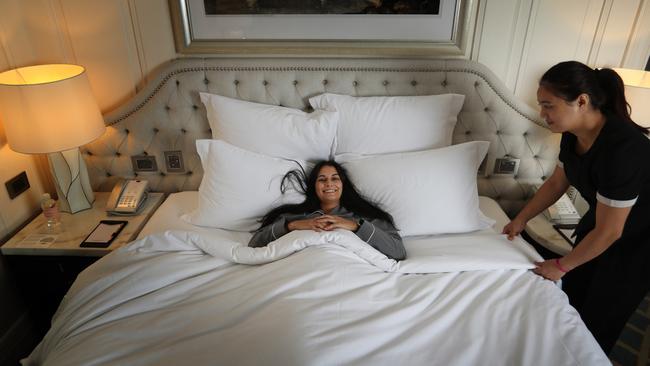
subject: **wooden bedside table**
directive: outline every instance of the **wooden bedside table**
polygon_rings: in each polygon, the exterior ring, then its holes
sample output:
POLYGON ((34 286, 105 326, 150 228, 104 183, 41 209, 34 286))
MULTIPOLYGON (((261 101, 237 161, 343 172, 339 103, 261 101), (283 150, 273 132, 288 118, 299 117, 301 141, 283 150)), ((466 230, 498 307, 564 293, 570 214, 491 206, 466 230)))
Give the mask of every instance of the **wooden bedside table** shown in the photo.
POLYGON ((26 304, 31 320, 35 325, 36 338, 41 339, 49 328, 51 319, 64 295, 81 272, 103 256, 135 239, 145 224, 165 198, 164 193, 150 193, 142 212, 135 216, 108 216, 104 208, 111 192, 95 193, 95 201, 92 208, 75 214, 61 213, 61 231, 52 235, 58 235, 54 243, 26 245, 20 242, 32 233, 47 233, 46 220, 41 213, 0 248, 7 267, 7 272, 26 304), (126 220, 128 223, 108 248, 80 248, 80 244, 100 221, 105 219, 126 220))
POLYGON ((108 216, 104 208, 111 192, 95 192, 95 201, 92 208, 75 214, 61 213, 60 218, 61 224, 57 230, 51 232, 46 226, 46 219, 42 214, 37 217, 5 243, 0 249, 3 255, 69 256, 103 256, 135 239, 147 221, 164 200, 164 193, 149 193, 145 206, 139 214, 134 216, 108 216), (128 221, 128 223, 108 248, 83 248, 78 245, 85 239, 101 220, 112 220, 121 220, 128 221), (56 235, 56 241, 50 244, 27 244, 21 242, 31 234, 47 234, 56 235))
POLYGON ((530 237, 533 240, 540 245, 556 254, 565 255, 570 252, 573 248, 569 242, 557 231, 556 231, 551 222, 547 220, 543 214, 540 214, 528 221, 525 231, 530 237))

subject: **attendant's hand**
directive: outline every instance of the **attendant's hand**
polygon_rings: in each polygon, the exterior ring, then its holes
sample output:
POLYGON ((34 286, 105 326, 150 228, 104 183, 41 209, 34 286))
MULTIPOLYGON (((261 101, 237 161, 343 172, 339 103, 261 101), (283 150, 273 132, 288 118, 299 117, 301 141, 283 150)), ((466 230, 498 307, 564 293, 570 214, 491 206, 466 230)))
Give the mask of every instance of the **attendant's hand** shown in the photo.
POLYGON ((558 265, 555 263, 556 259, 549 259, 551 260, 546 260, 542 262, 535 262, 536 268, 533 269, 533 272, 549 280, 556 281, 560 280, 566 273, 560 269, 558 265))
POLYGON ((317 219, 322 226, 322 230, 329 231, 340 228, 352 231, 356 231, 359 227, 358 223, 353 220, 343 218, 339 216, 329 215, 324 215, 317 218, 317 219))
POLYGON ((289 231, 300 230, 313 230, 319 232, 323 230, 326 225, 326 223, 320 220, 319 221, 320 217, 314 218, 292 221, 287 224, 287 228, 289 231))
POLYGON ((525 228, 526 224, 526 222, 520 219, 516 218, 515 218, 503 228, 502 233, 503 234, 507 234, 508 241, 509 240, 513 240, 515 236, 519 235, 525 228))

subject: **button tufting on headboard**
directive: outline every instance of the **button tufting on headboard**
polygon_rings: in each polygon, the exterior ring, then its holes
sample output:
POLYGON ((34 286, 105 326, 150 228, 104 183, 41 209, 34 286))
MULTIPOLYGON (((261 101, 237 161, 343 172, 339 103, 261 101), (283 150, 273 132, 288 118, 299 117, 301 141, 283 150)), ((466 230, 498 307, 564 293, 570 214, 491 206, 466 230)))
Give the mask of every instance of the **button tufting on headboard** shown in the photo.
POLYGON ((129 157, 141 154, 153 155, 158 163, 158 172, 140 172, 138 177, 149 180, 153 191, 173 192, 198 189, 203 173, 195 147, 195 140, 212 136, 198 92, 207 92, 262 103, 285 106, 310 111, 308 99, 312 96, 325 92, 362 96, 381 95, 418 95, 458 93, 466 96, 453 137, 454 144, 478 139, 491 142, 484 175, 478 177, 479 194, 495 198, 510 215, 520 209, 531 192, 530 185, 537 184, 550 175, 555 166, 559 147, 559 136, 551 134, 531 108, 515 98, 489 70, 480 64, 464 60, 327 59, 183 58, 169 62, 131 101, 105 116, 108 128, 106 134, 83 149, 94 189, 107 192, 119 177, 135 177, 129 157), (518 174, 508 176, 492 175, 495 159, 508 155, 521 159, 518 174), (164 152, 182 151, 185 172, 166 172, 164 152))

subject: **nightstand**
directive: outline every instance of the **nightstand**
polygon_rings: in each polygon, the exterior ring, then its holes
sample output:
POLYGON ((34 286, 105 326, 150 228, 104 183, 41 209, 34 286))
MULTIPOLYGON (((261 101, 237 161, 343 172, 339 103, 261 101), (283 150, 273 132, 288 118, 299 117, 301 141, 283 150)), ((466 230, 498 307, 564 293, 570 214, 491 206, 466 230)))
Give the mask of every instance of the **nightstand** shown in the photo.
POLYGON ((540 214, 528 221, 525 231, 531 239, 541 246, 556 254, 564 255, 570 252, 573 248, 569 242, 557 231, 555 229, 552 224, 543 214, 540 214))
POLYGON ((97 257, 105 255, 135 239, 147 221, 164 200, 164 193, 149 193, 145 206, 139 214, 134 216, 108 216, 104 208, 111 192, 96 192, 95 201, 92 208, 75 214, 61 213, 61 226, 54 231, 49 231, 46 225, 46 220, 43 215, 39 215, 1 247, 0 250, 3 255, 71 256, 92 256, 97 257), (81 248, 79 245, 96 226, 100 220, 126 220, 128 223, 108 248, 81 248), (23 240, 33 234, 49 234, 57 238, 52 243, 44 244, 26 244, 23 240))
POLYGON ((135 239, 150 217, 165 199, 164 193, 150 193, 141 213, 135 216, 107 216, 105 208, 110 192, 95 193, 95 201, 92 208, 75 214, 61 213, 60 232, 49 232, 45 226, 46 220, 41 213, 0 248, 5 263, 12 282, 27 304, 31 321, 35 324, 36 339, 42 338, 50 326, 51 319, 61 300, 80 272, 103 256, 135 239), (78 246, 96 226, 103 219, 126 220, 128 223, 108 248, 82 248, 78 246), (26 245, 21 241, 30 235, 39 233, 57 235, 56 240, 50 244, 36 244, 26 245))

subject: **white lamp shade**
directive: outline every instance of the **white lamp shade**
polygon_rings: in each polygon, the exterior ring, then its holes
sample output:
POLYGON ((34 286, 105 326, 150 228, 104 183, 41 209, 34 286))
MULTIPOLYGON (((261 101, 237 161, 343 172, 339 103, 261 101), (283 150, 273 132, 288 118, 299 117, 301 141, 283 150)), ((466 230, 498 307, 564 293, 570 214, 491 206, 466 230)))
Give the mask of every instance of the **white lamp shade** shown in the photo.
POLYGON ((89 143, 103 134, 105 130, 104 122, 94 97, 84 68, 76 65, 52 64, 19 68, 0 73, 0 118, 3 122, 7 140, 13 150, 24 153, 48 153, 68 150, 89 143))
POLYGON ((625 93, 627 101, 631 107, 631 117, 634 122, 645 127, 650 127, 650 72, 641 70, 625 69, 616 68, 615 70, 621 77, 625 85, 625 93))

